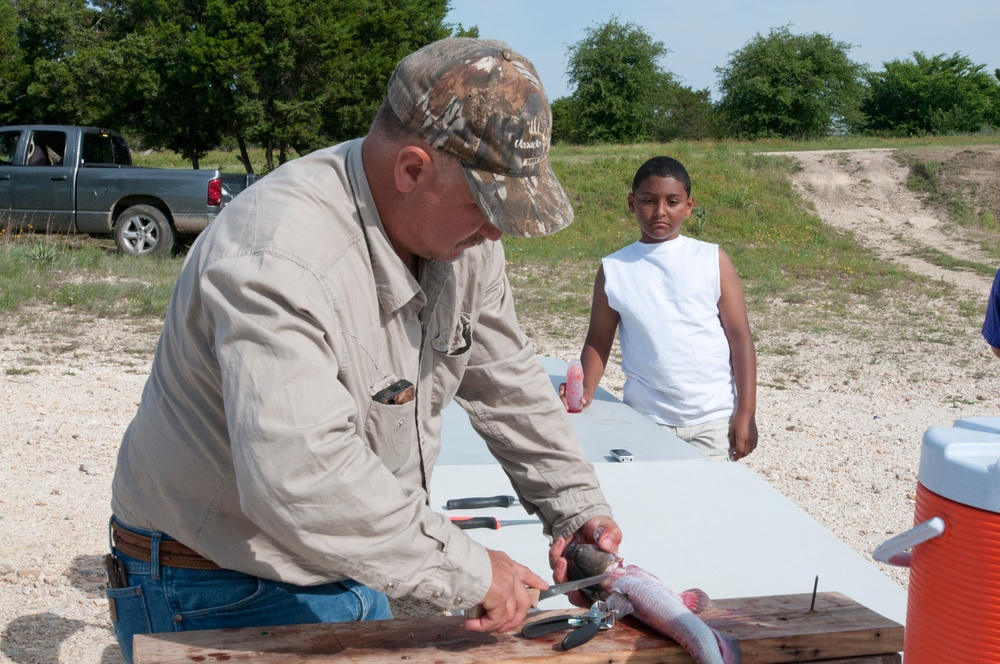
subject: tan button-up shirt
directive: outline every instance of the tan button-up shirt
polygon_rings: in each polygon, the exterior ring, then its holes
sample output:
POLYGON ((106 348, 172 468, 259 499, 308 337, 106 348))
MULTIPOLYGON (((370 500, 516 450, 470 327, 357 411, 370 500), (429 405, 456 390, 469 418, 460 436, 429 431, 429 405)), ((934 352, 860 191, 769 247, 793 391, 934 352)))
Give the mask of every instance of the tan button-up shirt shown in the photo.
POLYGON ((137 414, 124 435, 113 484, 112 513, 126 525, 163 531, 225 568, 304 586, 351 578, 393 596, 411 594, 445 607, 467 608, 484 597, 492 577, 486 550, 429 506, 430 476, 440 449, 441 410, 456 398, 511 478, 527 509, 537 511, 551 534, 569 535, 593 516, 611 513, 559 400, 516 321, 501 243, 488 241, 452 263, 421 261, 418 282, 394 253, 384 233, 364 172, 360 138, 289 162, 239 195, 195 243, 179 278, 137 414), (402 377, 416 385, 416 399, 400 406, 375 403, 373 394, 402 377))

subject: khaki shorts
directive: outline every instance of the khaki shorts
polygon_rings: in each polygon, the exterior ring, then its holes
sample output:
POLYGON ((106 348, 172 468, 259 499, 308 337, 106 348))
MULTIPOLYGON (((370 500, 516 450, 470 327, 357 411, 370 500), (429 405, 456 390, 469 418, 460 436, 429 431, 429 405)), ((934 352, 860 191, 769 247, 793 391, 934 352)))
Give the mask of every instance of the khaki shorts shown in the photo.
POLYGON ((730 418, 722 418, 691 426, 674 427, 666 425, 661 425, 689 444, 709 455, 710 460, 717 461, 723 461, 730 460, 731 454, 729 436, 730 418))

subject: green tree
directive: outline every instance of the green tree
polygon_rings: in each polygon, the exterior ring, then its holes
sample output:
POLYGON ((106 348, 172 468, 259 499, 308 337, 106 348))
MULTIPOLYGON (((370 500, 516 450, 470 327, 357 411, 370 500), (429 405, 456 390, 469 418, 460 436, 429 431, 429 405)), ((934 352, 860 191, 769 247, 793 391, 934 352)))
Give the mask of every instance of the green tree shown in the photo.
POLYGON ((447 35, 478 36, 478 29, 444 24, 448 0, 16 0, 0 0, 0 28, 9 24, 0 41, 0 116, 13 120, 107 125, 125 130, 138 146, 169 148, 189 158, 196 169, 205 152, 229 140, 239 144, 247 170, 252 170, 246 144, 265 146, 268 170, 291 156, 364 134, 380 102, 396 62, 408 53, 447 35))
POLYGON ((0 124, 8 124, 16 122, 17 116, 14 109, 18 100, 24 93, 28 71, 17 36, 17 32, 20 21, 13 3, 7 0, 0 0, 0 124))
POLYGON ((578 143, 616 142, 623 143, 636 142, 648 138, 655 108, 663 108, 669 87, 673 82, 672 76, 661 68, 658 61, 668 52, 662 42, 656 41, 632 22, 622 24, 614 17, 605 24, 586 29, 586 37, 569 48, 567 76, 571 84, 576 86, 567 109, 572 110, 572 130, 567 138, 578 143))
POLYGON ((727 66, 715 69, 720 76, 721 101, 718 108, 730 133, 742 137, 812 137, 825 135, 856 124, 864 87, 862 79, 867 67, 849 60, 848 53, 853 46, 821 34, 793 35, 786 27, 771 30, 766 37, 758 34, 741 49, 731 54, 727 66))
POLYGON ((663 107, 654 109, 654 117, 650 129, 649 139, 662 142, 681 139, 692 140, 715 138, 720 135, 719 116, 711 100, 711 92, 707 89, 697 91, 678 84, 668 85, 667 100, 663 107))
MULTIPOLYGON (((8 48, 15 59, 7 64, 12 67, 12 78, 0 83, 0 87, 6 88, 11 105, 0 112, 17 121, 27 123, 80 123, 87 115, 85 101, 99 86, 76 74, 81 64, 87 61, 93 45, 101 39, 103 32, 98 11, 84 0, 19 0, 10 4, 16 15, 16 30, 9 34, 15 36, 16 47, 12 42, 8 48)), ((5 7, 4 15, 10 17, 5 7)))
MULTIPOLYGON (((122 54, 129 61, 133 88, 144 91, 140 100, 130 99, 128 114, 145 139, 180 152, 196 161, 225 137, 234 139, 242 147, 248 142, 265 147, 268 171, 289 158, 292 151, 298 155, 365 132, 383 95, 394 65, 403 55, 450 33, 443 21, 447 11, 447 0, 188 0, 177 3, 164 0, 110 0, 117 3, 120 35, 133 43, 122 54)), ((248 170, 253 169, 243 153, 248 170)))
POLYGON ((861 106, 864 117, 862 128, 870 132, 904 135, 967 133, 978 131, 986 127, 1000 127, 1000 85, 996 76, 987 73, 985 65, 974 65, 970 59, 958 53, 948 56, 941 54, 929 58, 917 51, 911 61, 894 61, 883 63, 884 71, 869 73, 867 77, 869 91, 861 106))
POLYGON ((707 90, 695 91, 678 83, 672 74, 661 67, 659 62, 668 52, 663 43, 655 40, 633 23, 621 23, 614 17, 606 23, 587 30, 584 39, 570 47, 567 74, 575 89, 571 96, 553 102, 553 141, 568 141, 585 144, 603 142, 633 143, 648 140, 670 140, 678 138, 703 138, 715 134, 716 113, 707 90))

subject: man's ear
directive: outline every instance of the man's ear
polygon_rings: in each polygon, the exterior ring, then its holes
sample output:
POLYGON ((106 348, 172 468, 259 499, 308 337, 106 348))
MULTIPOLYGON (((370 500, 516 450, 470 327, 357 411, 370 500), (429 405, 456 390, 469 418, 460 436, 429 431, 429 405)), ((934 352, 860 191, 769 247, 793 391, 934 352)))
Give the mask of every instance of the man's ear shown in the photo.
POLYGON ((408 145, 401 148, 397 153, 394 171, 394 177, 396 188, 402 193, 410 193, 415 189, 421 177, 425 175, 432 162, 431 156, 424 148, 414 145, 408 145))

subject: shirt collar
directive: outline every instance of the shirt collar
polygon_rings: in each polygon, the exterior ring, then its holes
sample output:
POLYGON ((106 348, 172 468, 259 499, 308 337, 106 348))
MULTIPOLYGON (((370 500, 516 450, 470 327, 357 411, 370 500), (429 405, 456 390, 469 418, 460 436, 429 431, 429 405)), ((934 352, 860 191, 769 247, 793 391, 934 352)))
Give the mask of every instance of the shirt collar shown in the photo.
POLYGON ((354 192, 355 200, 368 246, 379 304, 383 311, 391 313, 401 308, 417 297, 421 306, 425 301, 425 296, 419 284, 394 251, 381 222, 365 172, 362 157, 362 148, 363 140, 358 140, 349 150, 347 161, 347 172, 354 192))

